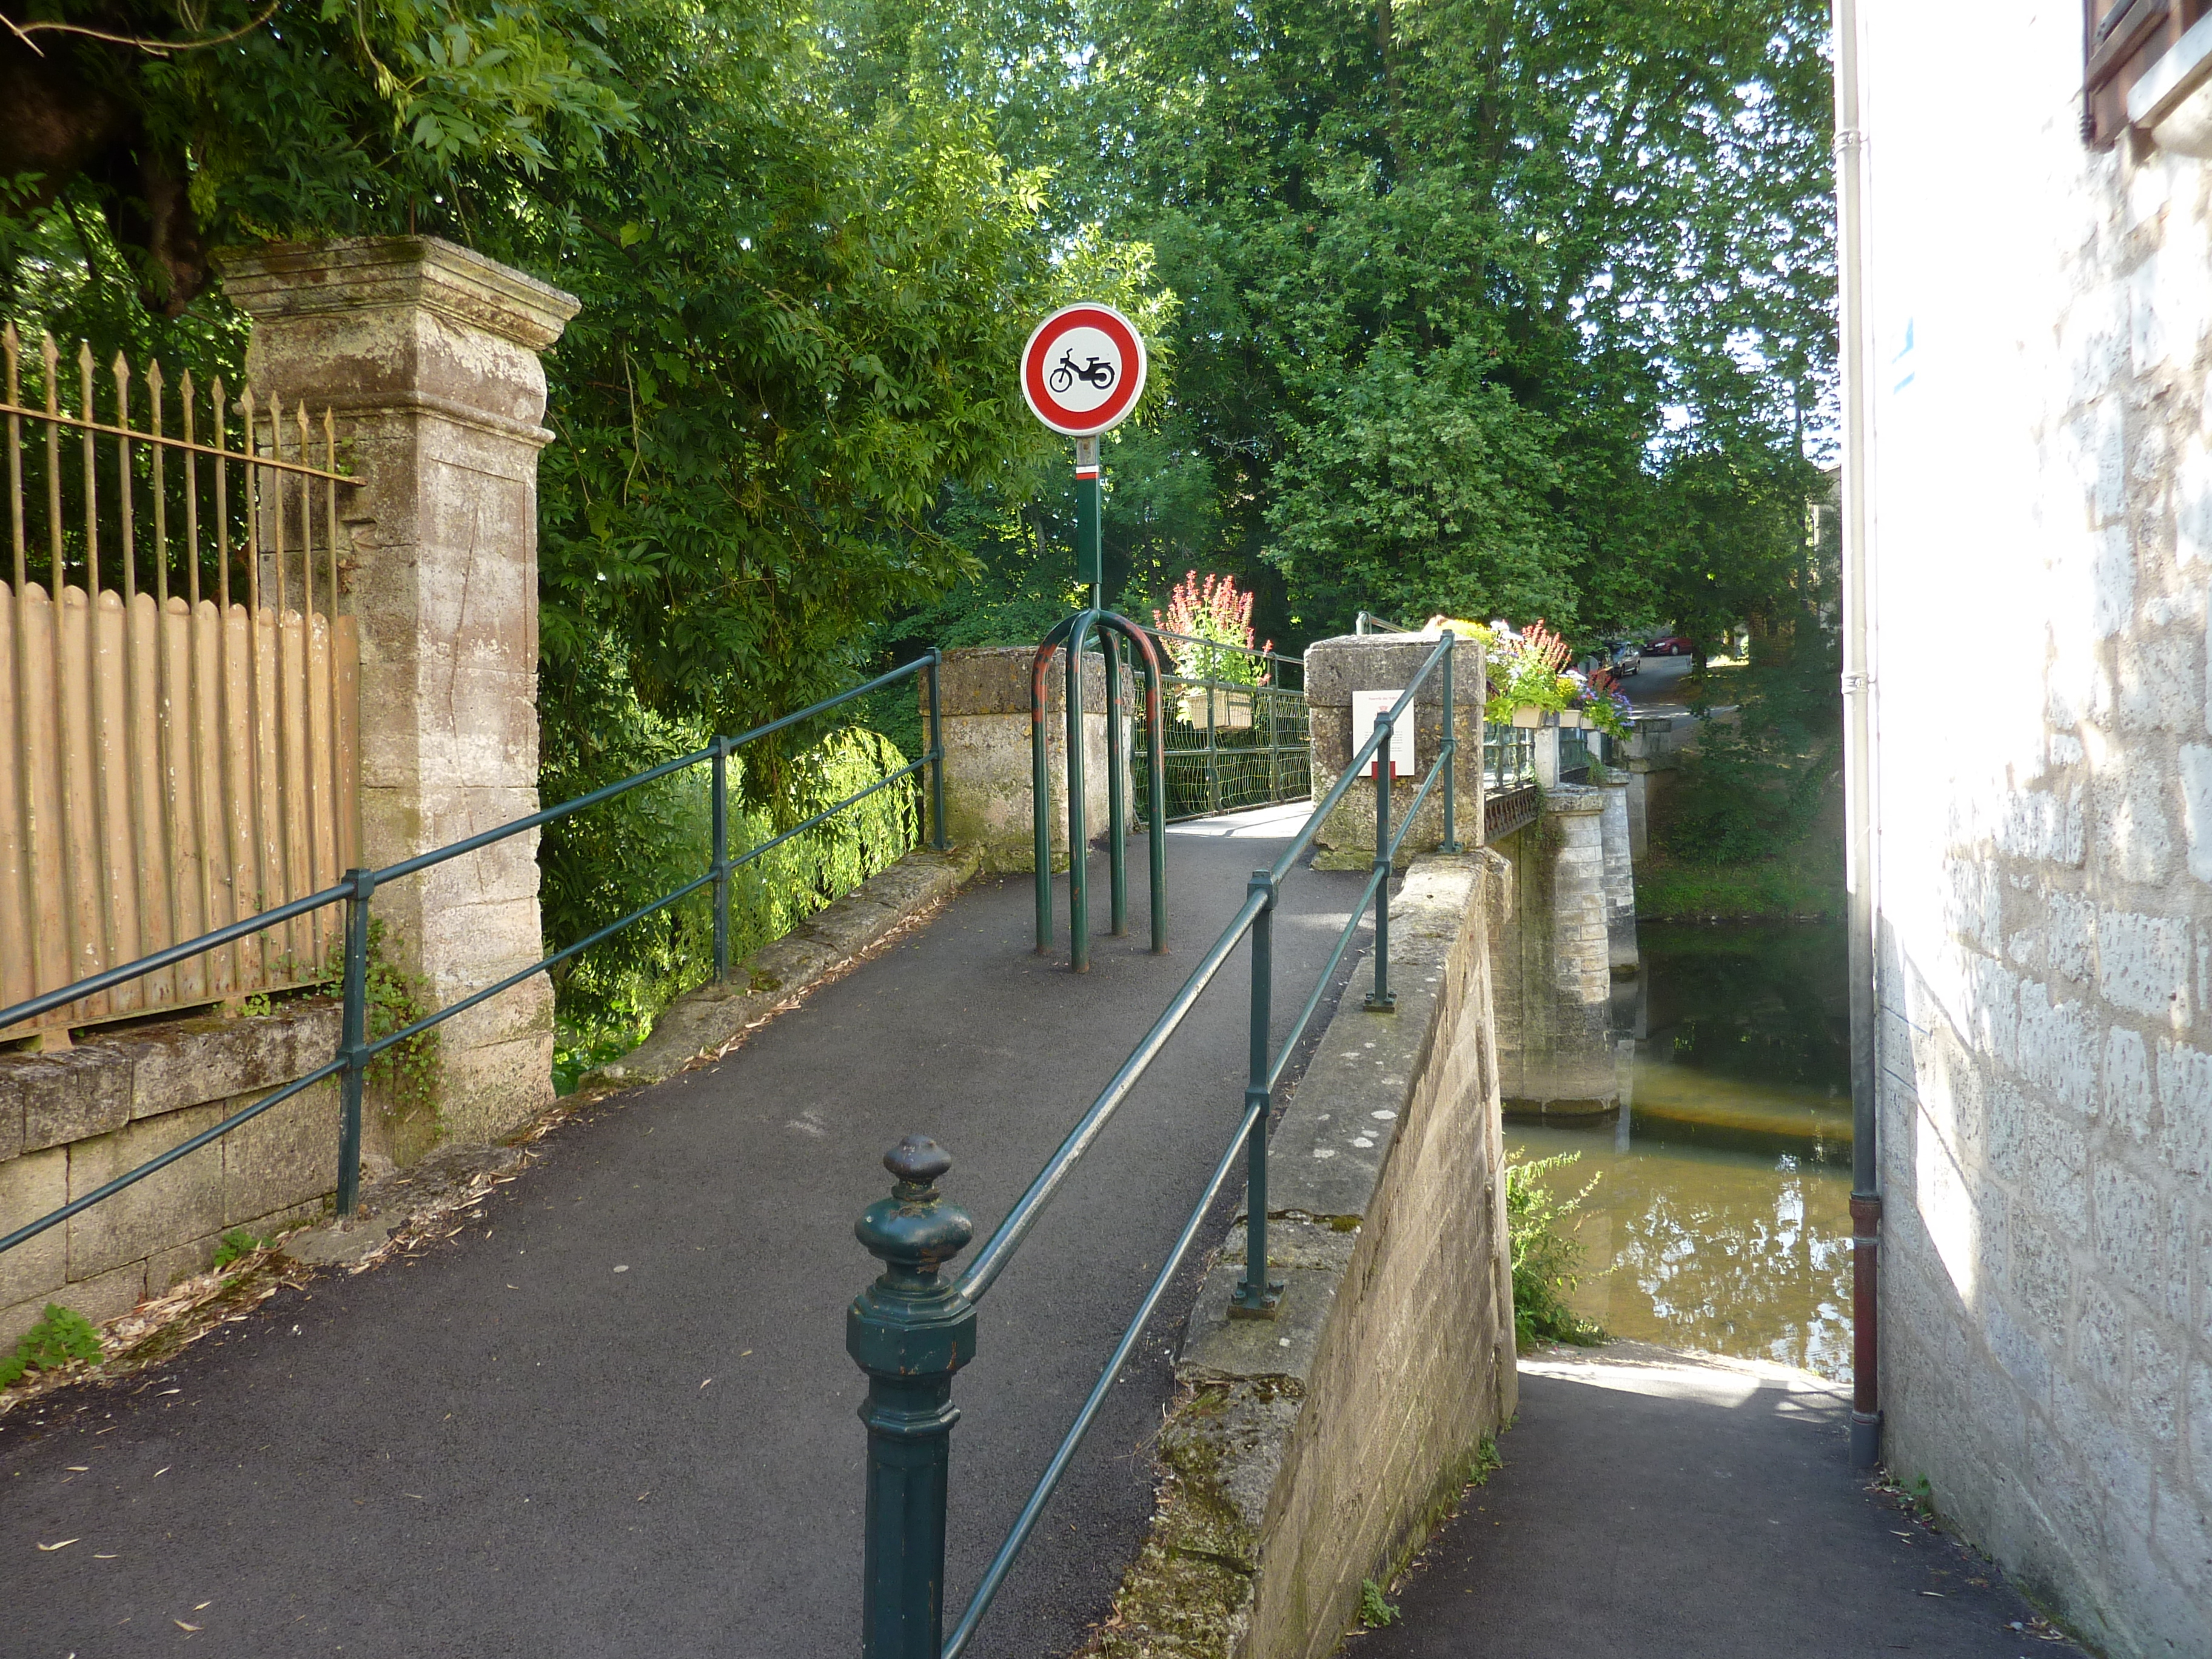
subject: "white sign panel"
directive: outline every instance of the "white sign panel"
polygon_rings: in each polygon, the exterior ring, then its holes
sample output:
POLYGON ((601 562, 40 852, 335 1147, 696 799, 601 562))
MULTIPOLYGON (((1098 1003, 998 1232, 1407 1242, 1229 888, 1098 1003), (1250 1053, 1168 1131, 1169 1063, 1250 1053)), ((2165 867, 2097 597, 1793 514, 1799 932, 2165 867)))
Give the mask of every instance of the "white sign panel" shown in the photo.
MULTIPOLYGON (((1403 688, 1396 690, 1355 690, 1352 694, 1352 752, 1356 756, 1374 732, 1379 717, 1389 711, 1404 694, 1403 688)), ((1397 776, 1410 776, 1416 771, 1413 709, 1410 706, 1393 728, 1387 757, 1397 776)))

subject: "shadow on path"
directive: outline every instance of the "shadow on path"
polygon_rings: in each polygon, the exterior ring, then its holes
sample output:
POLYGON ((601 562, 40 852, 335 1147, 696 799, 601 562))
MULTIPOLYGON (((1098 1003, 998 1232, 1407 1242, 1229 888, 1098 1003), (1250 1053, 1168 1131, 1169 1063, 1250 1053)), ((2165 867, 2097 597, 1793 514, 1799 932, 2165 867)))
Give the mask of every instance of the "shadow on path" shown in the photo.
POLYGON ((1468 1495, 1397 1597, 1401 1622, 1352 1639, 1346 1659, 1863 1659, 1899 1652, 1967 1659, 2081 1659, 2080 1649, 2012 1627, 2035 1616, 1991 1565, 1918 1521, 1896 1497, 1869 1486, 1848 1467, 1849 1392, 1803 1372, 1755 1363, 1700 1358, 1622 1342, 1585 1354, 1556 1348, 1522 1362, 1519 1417, 1498 1445, 1504 1466, 1468 1495))
MULTIPOLYGON (((1172 955, 1146 953, 1143 857, 1132 856, 1133 936, 1096 940, 1088 976, 1032 953, 1030 881, 980 882, 920 932, 775 1021, 721 1063, 605 1103, 556 1131, 453 1242, 356 1278, 322 1273, 151 1373, 53 1395, 0 1422, 0 1644, 9 1659, 167 1653, 185 1640, 230 1659, 307 1656, 849 1656, 858 1644, 862 1379, 843 1352, 843 1309, 875 1268, 850 1231, 862 1207, 890 1189, 878 1158, 903 1133, 933 1134, 956 1159, 945 1189, 988 1232, 1141 1034, 1306 811, 1304 805, 1196 823, 1171 836, 1172 955)), ((948 1626, 1096 1374, 1241 1114, 1248 982, 1241 951, 981 1306, 978 1358, 957 1383, 948 1626)), ((1172 1387, 1165 1360, 1203 1264, 1194 1262, 1128 1369, 971 1653, 1034 1658, 1072 1648, 1107 1606, 1152 1511, 1151 1439, 1172 1387)), ((1362 878, 1301 871, 1285 885, 1276 938, 1279 1033, 1300 1004, 1362 878)), ((1094 861, 1095 914, 1104 913, 1103 858, 1094 861)))

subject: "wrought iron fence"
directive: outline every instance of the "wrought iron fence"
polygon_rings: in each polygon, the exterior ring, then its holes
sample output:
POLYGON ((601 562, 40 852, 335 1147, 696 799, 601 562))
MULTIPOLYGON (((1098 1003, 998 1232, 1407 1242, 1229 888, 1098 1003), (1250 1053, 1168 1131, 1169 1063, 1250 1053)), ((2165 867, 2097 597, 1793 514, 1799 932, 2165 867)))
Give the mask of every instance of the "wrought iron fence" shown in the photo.
MULTIPOLYGON (((1163 742, 1167 819, 1171 822, 1267 804, 1307 799, 1311 795, 1310 724, 1300 657, 1223 645, 1148 628, 1176 666, 1200 672, 1163 674, 1163 742)), ((1150 732, 1142 702, 1139 702, 1133 754, 1136 799, 1148 799, 1150 732)))
POLYGON ((335 884, 0 1010, 0 1030, 35 1022, 56 1012, 249 939, 259 930, 297 924, 336 910, 343 946, 341 1036, 333 1059, 110 1182, 0 1237, 1 1255, 228 1134, 270 1109, 331 1078, 339 1079, 342 1110, 336 1182, 337 1214, 351 1215, 359 1199, 362 1092, 366 1070, 379 1056, 541 973, 545 973, 702 890, 713 890, 715 978, 729 978, 731 878, 737 870, 888 787, 928 771, 928 821, 933 846, 945 848, 941 713, 938 691, 939 652, 933 650, 910 664, 734 738, 717 736, 708 746, 558 805, 377 870, 349 868, 335 884), (379 888, 561 819, 702 763, 711 767, 712 848, 707 869, 687 883, 542 960, 388 1034, 372 1038, 367 1031, 369 922, 372 897, 379 888), (805 722, 927 670, 929 750, 810 818, 732 857, 729 849, 729 759, 744 745, 805 722))
MULTIPOLYGON (((353 618, 338 614, 341 472, 332 417, 181 377, 172 391, 157 362, 138 376, 120 354, 101 372, 87 344, 76 352, 74 408, 59 348, 45 335, 35 355, 36 401, 26 394, 22 343, 11 325, 2 330, 11 567, 0 588, 0 1001, 18 1003, 326 888, 356 857, 357 642, 353 618)), ((21 1019, 0 1018, 0 1039, 43 1030, 65 1040, 67 1027, 314 982, 338 942, 331 919, 313 909, 228 934, 222 949, 188 954, 21 1019)))
POLYGON ((1591 745, 1592 732, 1583 728, 1561 728, 1559 733, 1559 777, 1562 783, 1581 783, 1588 781, 1594 758, 1591 745))
POLYGON ((1532 729, 1486 721, 1484 729, 1484 839, 1492 843, 1531 823, 1537 815, 1540 797, 1535 770, 1535 732, 1532 729))
POLYGON ((890 1196, 868 1207, 855 1231, 885 1268, 848 1310, 847 1348, 868 1377, 863 1620, 863 1659, 957 1659, 969 1644, 1200 1229, 1206 1212, 1241 1154, 1247 1167, 1246 1275, 1231 1297, 1231 1316, 1270 1318, 1284 1286, 1267 1276, 1267 1120, 1272 1097, 1371 902, 1375 933, 1370 1009, 1394 1006, 1389 982, 1389 876, 1399 847, 1430 793, 1442 785, 1444 848, 1455 851, 1455 735, 1449 721, 1438 751, 1395 830, 1390 790, 1378 787, 1375 853, 1370 877, 1299 1014, 1279 1046, 1270 1042, 1273 1006, 1272 926, 1278 892, 1355 780, 1388 748, 1395 723, 1411 718, 1415 694, 1432 672, 1440 674, 1443 708, 1452 708, 1452 635, 1446 634, 1273 865, 1251 875, 1244 903, 959 1277, 942 1271, 974 1237, 969 1218, 944 1201, 937 1183, 952 1161, 933 1140, 909 1135, 883 1160, 896 1182, 890 1196), (1056 1193, 1246 938, 1251 939, 1249 1066, 1242 1111, 1196 1204, 947 1640, 944 1634, 943 1583, 953 1374, 975 1354, 977 1307, 1056 1193))

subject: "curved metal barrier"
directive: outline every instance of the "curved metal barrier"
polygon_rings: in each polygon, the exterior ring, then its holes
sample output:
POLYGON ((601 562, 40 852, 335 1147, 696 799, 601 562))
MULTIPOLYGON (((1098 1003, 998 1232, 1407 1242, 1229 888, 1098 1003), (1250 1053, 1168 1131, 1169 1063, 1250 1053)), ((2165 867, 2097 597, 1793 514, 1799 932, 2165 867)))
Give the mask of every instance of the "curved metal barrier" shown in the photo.
POLYGON ((1246 1273, 1230 1299, 1231 1317, 1271 1318, 1283 1286, 1267 1279, 1267 1114, 1272 1096, 1372 902, 1376 934, 1370 1008, 1389 1008, 1389 878, 1396 854, 1422 804, 1442 782, 1444 848, 1456 851, 1451 634, 1447 633, 1274 864, 1251 875, 1243 904, 957 1279, 941 1278, 941 1270, 974 1237, 970 1218, 943 1200, 937 1183, 951 1160, 933 1140, 909 1135, 884 1159, 896 1184, 859 1219, 855 1234, 885 1268, 848 1310, 848 1350, 868 1377, 863 1652, 866 1659, 955 1659, 969 1644, 1200 1228, 1206 1213, 1243 1150, 1248 1179, 1246 1273), (977 1308, 1062 1185, 1248 934, 1252 950, 1248 1082, 1234 1132, 1163 1263, 947 1640, 943 1634, 943 1583, 952 1376, 975 1352, 977 1308), (1272 922, 1277 894, 1352 783, 1372 764, 1379 785, 1372 871, 1313 988, 1280 1046, 1272 1046, 1272 922), (1394 832, 1387 757, 1391 733, 1431 672, 1439 672, 1446 717, 1440 749, 1394 832))
POLYGON ((942 727, 938 672, 942 655, 935 648, 914 662, 736 737, 716 737, 708 746, 568 802, 377 870, 355 868, 329 888, 1 1010, 0 1030, 286 921, 336 905, 344 905, 342 1036, 333 1060, 82 1196, 0 1237, 3 1254, 213 1142, 278 1104, 334 1076, 340 1079, 342 1108, 336 1198, 337 1215, 350 1215, 359 1200, 362 1090, 365 1071, 378 1056, 708 887, 714 890, 714 975, 726 981, 729 969, 728 902, 730 877, 735 871, 895 783, 929 769, 931 845, 945 848, 942 727), (376 888, 554 822, 703 762, 712 766, 712 852, 708 870, 661 897, 530 966, 394 1031, 371 1040, 366 1031, 369 908, 376 888), (734 859, 728 850, 728 758, 744 746, 926 671, 929 672, 929 748, 921 757, 734 859))

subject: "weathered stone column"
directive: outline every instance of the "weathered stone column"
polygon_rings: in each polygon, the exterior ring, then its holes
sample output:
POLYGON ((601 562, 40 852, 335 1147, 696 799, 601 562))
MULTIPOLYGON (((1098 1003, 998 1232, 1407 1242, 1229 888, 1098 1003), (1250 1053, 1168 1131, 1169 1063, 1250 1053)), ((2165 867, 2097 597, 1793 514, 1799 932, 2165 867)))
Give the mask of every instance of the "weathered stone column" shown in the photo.
MULTIPOLYGON (((1334 787, 1352 757, 1352 694, 1357 691, 1404 689, 1436 647, 1437 641, 1402 635, 1349 635, 1324 640, 1309 647, 1304 658, 1310 719, 1310 778, 1316 799, 1334 787)), ((1453 653, 1455 724, 1458 744, 1455 766, 1456 831, 1463 848, 1481 842, 1484 657, 1480 643, 1468 638, 1457 643, 1453 653)), ((1355 782, 1319 832, 1317 868, 1370 868, 1374 856, 1375 789, 1370 777, 1355 782)), ((1438 751, 1444 733, 1440 664, 1414 697, 1415 772, 1395 780, 1392 793, 1393 823, 1398 823, 1438 751)), ((1443 844, 1442 782, 1422 806, 1401 846, 1398 863, 1443 844)))
POLYGON ((1619 1099, 1615 1057, 1609 1037, 1611 977, 1604 871, 1602 791, 1577 785, 1547 791, 1534 835, 1526 831, 1522 902, 1521 1054, 1516 1088, 1509 1066, 1505 1087, 1508 1107, 1550 1114, 1596 1115, 1612 1112, 1619 1099))
POLYGON ((1603 804, 1601 816, 1605 887, 1609 940, 1609 966, 1613 974, 1634 975, 1640 963, 1637 935, 1633 864, 1630 840, 1628 802, 1631 774, 1613 769, 1594 766, 1592 781, 1601 790, 1603 804))
MULTIPOLYGON (((538 808, 537 454, 544 443, 545 378, 539 358, 578 308, 571 295, 434 237, 403 237, 261 246, 224 261, 226 293, 253 318, 247 375, 259 391, 333 410, 361 484, 343 507, 353 544, 341 602, 358 618, 362 656, 361 844, 364 862, 377 867, 527 815, 538 808)), ((373 913, 385 926, 383 950, 423 980, 432 1003, 445 1006, 542 957, 535 834, 516 837, 378 891, 373 913)), ((539 976, 441 1027, 436 1096, 372 1128, 371 1141, 405 1163, 438 1141, 495 1139, 550 1100, 551 987, 539 976)))
MULTIPOLYGON (((953 842, 981 848, 985 871, 1034 871, 1033 767, 1030 732, 1032 647, 957 648, 945 654, 942 690, 947 830, 953 842)), ((1084 672, 1085 811, 1093 842, 1107 834, 1109 799, 1103 661, 1096 655, 1086 657, 1084 672)), ((1050 784, 1049 818, 1055 870, 1067 865, 1066 658, 1057 653, 1047 678, 1046 731, 1050 784)), ((1125 654, 1121 691, 1125 754, 1137 731, 1133 717, 1141 682, 1129 671, 1125 654)), ((1136 769, 1133 754, 1126 822, 1133 833, 1144 795, 1135 790, 1136 769)), ((927 717, 927 681, 918 691, 927 717)))
POLYGON ((1534 769, 1538 787, 1547 792, 1558 789, 1560 781, 1560 729, 1555 726, 1547 726, 1535 729, 1533 752, 1534 769))

